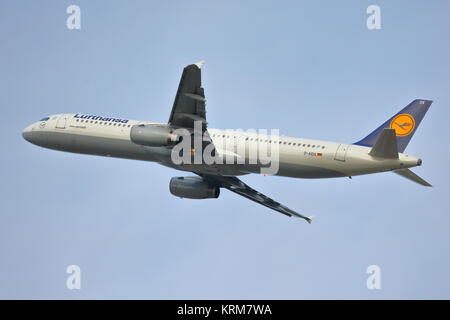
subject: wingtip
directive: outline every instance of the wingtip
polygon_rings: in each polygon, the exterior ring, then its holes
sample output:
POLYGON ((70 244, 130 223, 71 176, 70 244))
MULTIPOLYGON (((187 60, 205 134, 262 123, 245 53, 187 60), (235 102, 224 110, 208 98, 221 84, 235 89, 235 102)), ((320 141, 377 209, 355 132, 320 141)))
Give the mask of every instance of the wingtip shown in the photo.
POLYGON ((312 221, 314 217, 314 216, 308 216, 307 218, 306 216, 306 220, 310 225, 312 221))
POLYGON ((199 69, 201 69, 205 63, 205 60, 204 60, 194 63, 199 69))

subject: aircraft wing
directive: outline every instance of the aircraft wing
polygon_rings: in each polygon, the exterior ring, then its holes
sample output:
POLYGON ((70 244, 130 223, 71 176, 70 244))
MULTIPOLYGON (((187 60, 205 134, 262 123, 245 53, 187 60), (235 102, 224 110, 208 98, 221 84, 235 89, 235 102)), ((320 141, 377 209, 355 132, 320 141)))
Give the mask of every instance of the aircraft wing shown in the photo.
POLYGON ((281 213, 291 217, 293 216, 304 219, 309 223, 311 223, 313 216, 308 217, 298 213, 277 202, 252 188, 243 182, 239 178, 232 176, 213 175, 196 173, 200 176, 206 181, 212 184, 229 190, 244 197, 281 213))
POLYGON ((203 61, 189 65, 184 68, 180 81, 178 89, 168 123, 173 127, 194 128, 194 121, 201 121, 202 125, 202 131, 206 131, 207 121, 206 123, 205 99, 204 90, 201 86, 201 68, 204 63, 203 61))

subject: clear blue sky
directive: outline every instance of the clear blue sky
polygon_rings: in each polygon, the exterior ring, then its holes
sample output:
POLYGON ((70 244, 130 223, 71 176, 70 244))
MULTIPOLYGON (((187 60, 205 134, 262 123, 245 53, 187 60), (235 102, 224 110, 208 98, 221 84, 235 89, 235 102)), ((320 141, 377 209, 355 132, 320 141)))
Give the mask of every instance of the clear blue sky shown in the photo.
POLYGON ((449 1, 132 1, 9 1, 0 1, 0 103, 2 110, 1 141, 0 298, 151 298, 243 298, 298 299, 321 298, 450 298, 449 129, 450 78, 449 1), (390 173, 344 179, 306 180, 253 175, 242 178, 246 183, 300 212, 317 217, 312 225, 284 216, 224 190, 219 200, 198 201, 174 198, 168 191, 170 177, 184 174, 152 163, 63 153, 40 148, 23 141, 21 131, 27 125, 49 114, 80 112, 124 118, 167 122, 183 66, 205 58, 203 73, 209 124, 216 128, 279 128, 284 135, 347 142, 357 141, 417 97, 435 100, 406 151, 423 159, 423 166, 414 170, 435 186, 427 189, 390 173), (381 6, 382 30, 370 31, 366 28, 366 8, 373 3, 381 6), (66 266, 78 264, 82 271, 82 290, 66 290, 66 266), (81 30, 67 30, 65 10, 71 3, 81 6, 81 30), (382 290, 366 289, 367 265, 380 265, 382 273, 382 290))

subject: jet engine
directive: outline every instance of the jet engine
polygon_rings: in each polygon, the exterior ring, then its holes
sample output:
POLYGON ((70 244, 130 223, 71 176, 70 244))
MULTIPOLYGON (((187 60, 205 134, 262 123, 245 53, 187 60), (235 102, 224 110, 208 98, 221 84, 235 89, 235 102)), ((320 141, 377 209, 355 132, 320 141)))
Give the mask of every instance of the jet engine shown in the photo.
POLYGON ((170 180, 169 188, 171 193, 176 196, 184 198, 197 199, 218 198, 220 193, 220 188, 212 185, 205 181, 200 177, 175 177, 170 180))
POLYGON ((131 141, 136 144, 155 147, 166 146, 174 145, 180 141, 180 137, 172 133, 171 129, 167 127, 161 127, 153 125, 147 125, 141 124, 139 125, 135 125, 131 127, 130 136, 131 141))

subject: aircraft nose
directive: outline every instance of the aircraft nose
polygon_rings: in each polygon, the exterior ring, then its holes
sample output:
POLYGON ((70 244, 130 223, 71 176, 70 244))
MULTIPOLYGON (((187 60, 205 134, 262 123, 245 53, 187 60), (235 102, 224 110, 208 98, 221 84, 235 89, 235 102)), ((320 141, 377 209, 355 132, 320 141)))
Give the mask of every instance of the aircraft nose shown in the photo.
POLYGON ((22 131, 22 135, 25 140, 29 142, 33 143, 34 141, 33 137, 35 136, 35 131, 34 133, 32 126, 34 125, 31 125, 27 127, 22 131))

